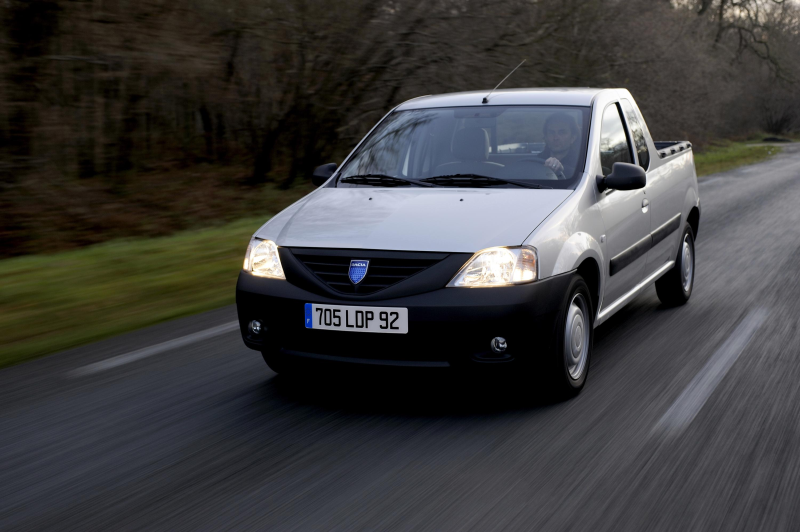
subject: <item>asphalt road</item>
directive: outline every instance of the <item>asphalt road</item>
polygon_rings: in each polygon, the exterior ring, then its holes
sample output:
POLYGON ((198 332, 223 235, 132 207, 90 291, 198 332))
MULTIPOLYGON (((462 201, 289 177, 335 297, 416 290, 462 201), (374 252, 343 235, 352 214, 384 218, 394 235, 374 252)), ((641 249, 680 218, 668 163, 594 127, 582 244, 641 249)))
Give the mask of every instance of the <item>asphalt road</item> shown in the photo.
POLYGON ((167 344, 160 352, 139 350, 232 321, 236 310, 228 308, 137 332, 0 371, 0 530, 188 529, 343 530, 357 529, 490 530, 800 530, 800 226, 800 150, 794 146, 770 161, 701 180, 702 214, 697 249, 695 290, 689 305, 674 310, 661 307, 652 287, 596 331, 594 358, 587 387, 577 399, 553 404, 530 390, 513 390, 501 384, 459 381, 439 372, 380 374, 350 378, 335 374, 316 382, 294 383, 269 372, 258 353, 246 349, 235 331, 192 342, 167 344))

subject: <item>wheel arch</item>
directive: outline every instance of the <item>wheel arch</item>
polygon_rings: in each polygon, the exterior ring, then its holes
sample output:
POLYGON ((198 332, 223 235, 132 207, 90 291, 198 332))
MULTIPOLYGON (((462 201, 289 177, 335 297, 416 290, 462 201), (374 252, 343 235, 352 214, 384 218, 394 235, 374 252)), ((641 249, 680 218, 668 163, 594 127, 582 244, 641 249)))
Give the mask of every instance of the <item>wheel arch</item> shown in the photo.
POLYGON ((601 297, 601 272, 600 267, 596 260, 591 257, 586 257, 579 265, 576 270, 578 274, 582 277, 588 286, 592 300, 593 311, 596 316, 598 310, 601 297))
POLYGON ((688 215, 687 220, 692 229, 695 240, 698 234, 699 226, 700 211, 698 207, 694 206, 690 211, 688 215))
POLYGON ((552 275, 557 275, 577 271, 582 275, 591 289, 595 315, 602 302, 602 296, 604 289, 603 253, 600 245, 593 236, 585 232, 576 232, 564 243, 557 257, 552 275))
POLYGON ((686 193, 684 200, 682 213, 686 213, 686 217, 685 221, 690 224, 694 233, 696 239, 699 228, 700 212, 700 201, 696 187, 689 187, 686 193))

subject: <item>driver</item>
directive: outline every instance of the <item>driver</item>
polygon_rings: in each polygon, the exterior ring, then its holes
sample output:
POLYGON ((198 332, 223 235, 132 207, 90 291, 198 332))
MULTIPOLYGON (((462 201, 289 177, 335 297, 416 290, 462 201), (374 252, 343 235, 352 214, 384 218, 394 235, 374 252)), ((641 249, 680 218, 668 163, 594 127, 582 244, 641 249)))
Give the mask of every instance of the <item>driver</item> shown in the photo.
POLYGON ((560 111, 548 117, 544 125, 544 134, 546 147, 539 155, 542 159, 546 159, 544 165, 557 174, 561 173, 571 175, 576 166, 578 157, 578 142, 579 130, 576 122, 573 117, 560 111))

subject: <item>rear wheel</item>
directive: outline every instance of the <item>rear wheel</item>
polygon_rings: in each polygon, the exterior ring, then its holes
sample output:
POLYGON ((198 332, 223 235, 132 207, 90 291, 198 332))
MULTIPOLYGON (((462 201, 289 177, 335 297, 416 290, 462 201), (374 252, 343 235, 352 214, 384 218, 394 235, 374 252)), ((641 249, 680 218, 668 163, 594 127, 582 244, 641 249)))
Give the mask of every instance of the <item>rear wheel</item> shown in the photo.
POLYGON ((556 341, 552 346, 546 365, 546 375, 547 383, 558 397, 568 398, 577 395, 584 386, 588 373, 592 351, 594 312, 591 296, 587 284, 580 275, 575 274, 571 281, 557 321, 556 341))
POLYGON ((695 265, 694 235, 691 227, 687 224, 683 232, 675 265, 655 283, 658 297, 662 303, 668 306, 677 306, 685 304, 690 298, 693 288, 695 265))

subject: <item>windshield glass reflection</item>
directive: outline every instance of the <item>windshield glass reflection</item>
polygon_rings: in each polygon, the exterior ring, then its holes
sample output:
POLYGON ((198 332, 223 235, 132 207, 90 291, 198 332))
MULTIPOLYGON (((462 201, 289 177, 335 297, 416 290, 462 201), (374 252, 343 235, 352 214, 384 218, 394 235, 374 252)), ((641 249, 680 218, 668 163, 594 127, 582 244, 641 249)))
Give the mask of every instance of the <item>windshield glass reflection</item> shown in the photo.
POLYGON ((420 182, 442 186, 524 188, 512 182, 537 184, 549 188, 573 188, 584 168, 589 114, 589 107, 541 106, 492 106, 413 110, 396 112, 386 118, 366 140, 339 173, 336 187, 419 186, 420 182), (458 179, 436 179, 444 177, 458 177, 458 179))

